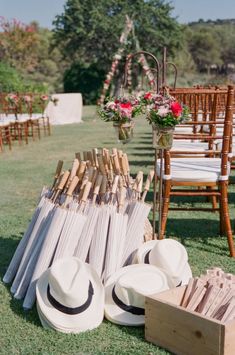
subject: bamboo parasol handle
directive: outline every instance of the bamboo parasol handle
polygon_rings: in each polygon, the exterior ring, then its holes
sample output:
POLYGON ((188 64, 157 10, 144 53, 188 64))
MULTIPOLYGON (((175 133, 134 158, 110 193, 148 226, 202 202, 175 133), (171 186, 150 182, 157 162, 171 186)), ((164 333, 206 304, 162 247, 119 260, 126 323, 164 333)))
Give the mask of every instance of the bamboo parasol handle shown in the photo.
POLYGON ((78 159, 79 163, 82 161, 80 152, 76 152, 78 153, 75 153, 75 158, 78 159))
POLYGON ((114 195, 116 193, 118 185, 119 179, 119 175, 116 175, 114 179, 113 186, 112 184, 111 194, 114 195))
POLYGON ((98 149, 97 148, 93 148, 92 150, 93 158, 94 163, 97 168, 99 167, 97 166, 99 166, 97 157, 98 155, 98 149))
POLYGON ((102 157, 103 156, 98 156, 99 169, 102 174, 105 175, 106 175, 106 172, 102 157))
POLYGON ((55 174, 55 178, 58 178, 62 170, 63 165, 63 161, 61 160, 59 160, 57 164, 57 166, 55 174))
POLYGON ((92 184, 90 181, 88 181, 85 186, 81 200, 81 202, 85 203, 89 195, 92 184))
POLYGON ((68 190, 66 194, 71 197, 79 181, 79 180, 78 176, 74 176, 69 186, 68 190))
POLYGON ((96 179, 95 184, 94 190, 93 192, 93 196, 92 203, 94 204, 96 200, 96 198, 99 193, 103 179, 103 175, 99 174, 96 179))
POLYGON ((63 165, 63 161, 61 160, 59 160, 57 164, 57 165, 54 177, 54 181, 52 185, 52 190, 54 189, 57 181, 60 176, 62 169, 63 165))
POLYGON ((66 171, 65 171, 59 184, 57 189, 59 190, 63 190, 64 187, 69 177, 70 173, 70 171, 68 170, 66 171))
POLYGON ((154 176, 154 170, 150 170, 150 171, 146 180, 146 181, 143 194, 141 199, 142 201, 143 202, 144 202, 148 191, 149 191, 150 187, 151 184, 154 176))
POLYGON ((69 178, 66 184, 66 188, 68 188, 70 184, 73 179, 73 178, 76 174, 79 167, 79 163, 78 159, 74 159, 70 174, 69 178))
POLYGON ((81 181, 83 177, 86 167, 86 163, 85 161, 81 161, 79 167, 78 172, 77 170, 77 175, 79 179, 79 181, 81 181))
POLYGON ((119 161, 118 156, 117 154, 113 154, 112 157, 113 157, 114 169, 116 174, 119 175, 120 175, 121 171, 119 161))

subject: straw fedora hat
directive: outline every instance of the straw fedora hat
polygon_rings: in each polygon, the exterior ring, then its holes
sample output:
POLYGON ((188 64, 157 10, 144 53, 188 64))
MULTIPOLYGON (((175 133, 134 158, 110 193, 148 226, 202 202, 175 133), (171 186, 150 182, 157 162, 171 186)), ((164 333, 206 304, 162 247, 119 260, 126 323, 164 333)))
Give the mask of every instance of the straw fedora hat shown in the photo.
POLYGON ((137 263, 141 263, 150 264, 155 266, 159 268, 169 275, 169 276, 173 281, 175 286, 178 286, 188 284, 189 280, 192 276, 191 269, 188 262, 188 256, 187 252, 185 248, 182 244, 177 241, 173 239, 163 239, 161 240, 155 240, 143 243, 137 251, 136 255, 136 259, 137 263))
POLYGON ((83 262, 79 259, 75 257, 58 259, 49 269, 45 271, 39 279, 36 286, 37 306, 39 317, 43 326, 55 329, 62 332, 67 332, 78 333, 95 328, 101 324, 104 314, 104 288, 101 281, 96 272, 90 265, 83 262))
POLYGON ((117 324, 131 326, 138 326, 144 324, 145 302, 145 296, 163 291, 174 286, 163 272, 154 266, 142 264, 136 264, 124 267, 120 269, 115 273, 109 277, 105 285, 105 317, 112 322, 117 324))

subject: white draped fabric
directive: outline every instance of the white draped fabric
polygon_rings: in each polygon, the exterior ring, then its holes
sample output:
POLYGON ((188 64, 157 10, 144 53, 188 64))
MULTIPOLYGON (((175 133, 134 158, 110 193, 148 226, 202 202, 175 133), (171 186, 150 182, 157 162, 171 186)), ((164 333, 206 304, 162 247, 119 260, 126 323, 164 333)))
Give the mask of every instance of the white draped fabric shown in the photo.
POLYGON ((58 99, 56 106, 53 102, 49 102, 45 110, 45 114, 49 117, 51 125, 60 125, 74 123, 80 123, 82 120, 82 95, 79 93, 69 93, 65 94, 56 94, 52 95, 52 99, 58 99))

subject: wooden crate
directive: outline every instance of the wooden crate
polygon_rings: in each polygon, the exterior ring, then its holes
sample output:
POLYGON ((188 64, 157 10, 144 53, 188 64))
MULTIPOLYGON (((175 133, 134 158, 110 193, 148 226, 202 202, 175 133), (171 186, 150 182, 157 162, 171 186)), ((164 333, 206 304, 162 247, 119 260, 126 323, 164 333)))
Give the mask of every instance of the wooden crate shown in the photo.
POLYGON ((182 307, 180 305, 186 286, 172 289, 150 297, 146 297, 145 318, 145 336, 146 340, 167 349, 175 354, 186 355, 235 355, 235 320, 231 321, 226 324, 216 320, 211 319, 205 316, 202 316, 195 312, 189 311, 182 307))

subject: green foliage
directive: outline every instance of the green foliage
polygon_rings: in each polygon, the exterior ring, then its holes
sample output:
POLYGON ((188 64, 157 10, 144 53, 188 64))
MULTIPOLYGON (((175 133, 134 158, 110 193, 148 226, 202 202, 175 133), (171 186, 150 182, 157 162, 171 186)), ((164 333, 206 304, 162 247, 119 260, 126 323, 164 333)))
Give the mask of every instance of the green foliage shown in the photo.
POLYGON ((79 63, 73 63, 69 69, 65 71, 64 76, 64 91, 68 93, 69 92, 80 92, 82 93, 85 104, 91 104, 91 103, 95 104, 99 96, 99 92, 105 76, 104 70, 98 68, 96 64, 86 65, 86 66, 79 63))
POLYGON ((0 62, 0 91, 6 92, 15 91, 21 91, 22 87, 22 83, 21 78, 19 74, 16 69, 12 68, 9 64, 2 62, 0 62))
MULTIPOLYGON (((54 22, 54 45, 59 47, 67 61, 73 63, 79 63, 81 67, 93 68, 90 66, 94 64, 97 71, 102 71, 107 72, 110 68, 111 62, 113 57, 120 45, 119 39, 125 25, 125 16, 127 15, 133 19, 136 37, 139 41, 140 47, 157 55, 165 44, 168 48, 170 53, 174 53, 179 47, 181 35, 180 25, 171 16, 172 6, 164 0, 138 0, 134 1, 130 0, 67 0, 63 14, 57 16, 54 22)), ((136 51, 135 41, 129 39, 126 45, 126 50, 124 56, 130 52, 136 51)), ((77 84, 85 90, 85 81, 77 84)), ((90 102, 95 97, 92 91, 90 102)), ((97 90, 101 85, 101 79, 97 85, 97 90)), ((66 76, 67 81, 65 87, 68 87, 68 77, 66 76)), ((81 92, 87 96, 87 92, 83 91, 81 92)))
POLYGON ((2 62, 0 62, 0 91, 5 92, 16 92, 20 93, 31 92, 37 92, 42 93, 46 91, 47 91, 47 86, 36 82, 30 81, 25 80, 19 72, 13 67, 12 68, 9 64, 2 62))
POLYGON ((199 71, 206 69, 209 73, 212 65, 218 67, 217 72, 223 72, 224 67, 226 72, 227 65, 235 64, 234 56, 235 58, 235 21, 231 20, 223 21, 224 20, 210 21, 205 22, 201 20, 202 21, 194 22, 187 27, 185 32, 187 47, 199 71))

